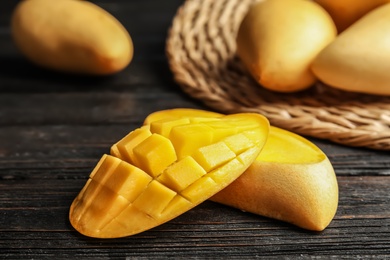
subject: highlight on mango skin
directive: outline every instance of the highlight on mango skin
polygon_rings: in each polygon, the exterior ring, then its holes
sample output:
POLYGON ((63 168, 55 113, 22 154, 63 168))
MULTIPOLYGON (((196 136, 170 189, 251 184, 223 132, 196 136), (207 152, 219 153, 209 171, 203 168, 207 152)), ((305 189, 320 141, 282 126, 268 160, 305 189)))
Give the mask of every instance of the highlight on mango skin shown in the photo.
POLYGON ((269 121, 264 117, 257 114, 244 113, 217 117, 200 117, 161 119, 134 130, 120 140, 111 147, 110 155, 104 154, 90 175, 88 181, 73 202, 70 208, 69 218, 72 225, 81 234, 92 237, 107 238, 130 236, 144 231, 166 222, 189 210, 217 193, 239 177, 256 159, 267 139, 269 128, 269 121))

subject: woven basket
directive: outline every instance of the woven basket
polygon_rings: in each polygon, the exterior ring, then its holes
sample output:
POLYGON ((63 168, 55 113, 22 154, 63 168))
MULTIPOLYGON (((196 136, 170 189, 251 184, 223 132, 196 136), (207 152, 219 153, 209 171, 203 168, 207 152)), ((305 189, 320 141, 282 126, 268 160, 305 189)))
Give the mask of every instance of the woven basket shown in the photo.
POLYGON ((222 113, 255 112, 262 114, 267 117, 272 125, 280 127, 302 135, 325 139, 341 144, 350 146, 363 147, 380 150, 390 150, 390 97, 378 96, 346 92, 317 83, 311 88, 300 93, 284 94, 269 91, 259 86, 251 77, 235 54, 235 38, 239 25, 253 0, 187 0, 178 10, 173 20, 168 36, 166 48, 169 64, 175 80, 185 93, 196 99, 200 100, 209 107, 222 113))

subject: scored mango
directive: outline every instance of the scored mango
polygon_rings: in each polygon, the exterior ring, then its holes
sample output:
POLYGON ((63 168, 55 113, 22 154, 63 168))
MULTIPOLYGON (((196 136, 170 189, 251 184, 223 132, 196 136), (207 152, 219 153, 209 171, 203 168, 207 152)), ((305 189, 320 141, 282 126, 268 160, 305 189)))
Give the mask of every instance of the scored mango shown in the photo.
MULTIPOLYGON (((210 200, 240 209, 244 211, 288 222, 305 229, 316 231, 322 231, 329 225, 335 215, 338 205, 338 185, 336 176, 331 163, 325 154, 317 146, 306 139, 294 133, 270 125, 268 138, 260 154, 248 169, 233 182, 214 196, 210 200)), ((157 111, 146 118, 144 124, 151 124, 155 121, 162 121, 167 118, 179 120, 183 118, 192 121, 197 121, 198 115, 209 120, 214 117, 218 118, 224 115, 200 110, 178 108, 169 110, 157 111)), ((233 135, 225 139, 225 143, 234 153, 239 153, 239 149, 246 149, 250 147, 251 139, 256 139, 255 135, 247 141, 238 135, 233 135)), ((226 168, 231 162, 218 169, 222 172, 229 172, 226 168)), ((228 157, 230 153, 223 153, 223 156, 228 157)), ((213 179, 216 179, 216 171, 214 171, 213 179)), ((211 160, 206 157, 202 160, 211 160)))
POLYGON ((112 238, 128 236, 139 233, 166 222, 189 210, 217 193, 238 178, 256 159, 267 139, 269 123, 265 117, 257 114, 246 113, 215 117, 208 116, 205 112, 206 116, 182 117, 173 116, 169 118, 163 115, 160 119, 155 113, 151 122, 131 132, 112 146, 109 155, 105 154, 96 165, 84 187, 72 203, 69 215, 70 222, 75 229, 86 236, 102 238, 112 238))

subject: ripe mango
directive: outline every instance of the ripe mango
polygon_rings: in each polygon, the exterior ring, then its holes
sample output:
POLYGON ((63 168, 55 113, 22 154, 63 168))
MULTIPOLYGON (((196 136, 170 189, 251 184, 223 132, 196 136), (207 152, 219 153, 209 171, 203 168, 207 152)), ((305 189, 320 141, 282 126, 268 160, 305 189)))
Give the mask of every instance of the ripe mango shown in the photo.
POLYGON ((382 5, 390 2, 389 0, 336 0, 313 0, 319 4, 330 14, 334 21, 339 33, 343 31, 366 14, 372 10, 382 5))
MULTIPOLYGON (((338 184, 334 170, 327 156, 315 145, 306 139, 291 132, 271 126, 266 144, 255 161, 239 178, 211 198, 210 200, 234 207, 245 211, 284 221, 309 230, 320 231, 327 227, 336 213, 338 205, 338 184)), ((145 123, 151 124, 155 120, 163 120, 164 116, 168 118, 195 118, 199 115, 211 117, 222 117, 222 114, 200 110, 173 109, 154 112, 146 118, 145 123)))
POLYGON ((32 62, 41 66, 59 71, 83 74, 102 75, 113 74, 125 68, 130 62, 133 56, 133 46, 131 38, 127 31, 119 21, 106 11, 91 2, 75 0, 24 0, 19 3, 12 14, 11 28, 14 41, 19 50, 32 62))
POLYGON ((320 6, 315 2, 303 0, 272 0, 270 1, 261 1, 251 6, 240 25, 236 40, 237 44, 237 53, 245 66, 256 81, 262 86, 273 91, 284 92, 293 92, 302 90, 312 86, 316 79, 310 69, 310 64, 321 50, 335 38, 336 34, 336 28, 332 19, 328 13, 320 6))
POLYGON ((390 4, 385 4, 373 10, 353 24, 344 31, 330 44, 322 50, 313 62, 311 67, 314 74, 323 82, 331 86, 348 91, 382 95, 390 95, 390 44, 390 4))
POLYGON ((322 231, 329 225, 335 215, 338 205, 338 183, 332 165, 324 153, 316 146, 307 140, 295 134, 279 128, 271 127, 268 139, 262 151, 253 164, 234 182, 211 198, 211 200, 249 212, 284 221, 309 230, 322 231))
POLYGON ((131 132, 111 147, 111 155, 103 155, 89 177, 87 183, 73 202, 70 208, 69 219, 75 229, 86 236, 102 238, 109 238, 129 236, 152 228, 180 215, 206 200, 228 185, 237 178, 249 167, 259 154, 267 138, 269 126, 268 119, 258 114, 243 113, 214 118, 200 117, 183 120, 177 118, 160 120, 141 127, 131 132))

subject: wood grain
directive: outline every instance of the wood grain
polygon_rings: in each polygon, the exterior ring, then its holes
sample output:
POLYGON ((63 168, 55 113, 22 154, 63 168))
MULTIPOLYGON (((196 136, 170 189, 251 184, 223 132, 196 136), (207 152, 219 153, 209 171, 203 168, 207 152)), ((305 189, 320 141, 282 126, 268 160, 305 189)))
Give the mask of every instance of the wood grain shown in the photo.
POLYGON ((346 147, 321 140, 309 138, 327 154, 335 169, 339 183, 340 193, 339 207, 336 216, 328 228, 322 232, 309 232, 285 223, 244 212, 208 201, 175 219, 151 230, 131 237, 105 240, 88 238, 77 233, 69 224, 68 213, 70 204, 84 184, 90 172, 103 153, 107 153, 111 145, 130 131, 141 125, 145 116, 154 111, 177 107, 187 107, 207 109, 203 104, 186 96, 173 81, 165 57, 165 38, 171 20, 182 1, 169 1, 148 0, 140 1, 94 1, 115 15, 128 29, 134 40, 135 54, 132 64, 119 74, 109 77, 84 77, 57 73, 33 66, 21 56, 13 44, 9 27, 9 20, 16 1, 5 0, 0 3, 0 61, 5 65, 0 71, 0 259, 149 259, 153 258, 234 259, 240 258, 287 259, 355 259, 359 258, 382 259, 390 258, 390 158, 388 153, 361 148, 346 147))

